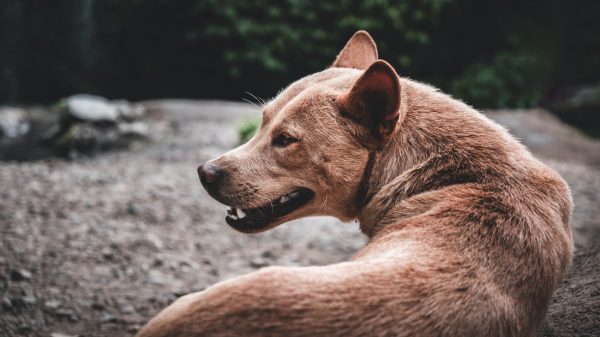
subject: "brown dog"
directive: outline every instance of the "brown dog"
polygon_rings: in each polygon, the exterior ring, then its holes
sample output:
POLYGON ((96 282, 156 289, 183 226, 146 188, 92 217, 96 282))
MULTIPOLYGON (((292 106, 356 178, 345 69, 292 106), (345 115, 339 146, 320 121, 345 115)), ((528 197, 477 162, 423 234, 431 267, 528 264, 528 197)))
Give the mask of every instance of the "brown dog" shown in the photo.
POLYGON ((559 175, 541 163, 501 127, 468 106, 424 84, 399 77, 389 64, 379 59, 375 43, 366 32, 360 31, 351 38, 330 68, 297 81, 264 106, 261 129, 250 142, 198 168, 202 183, 210 194, 219 201, 232 207, 225 221, 238 230, 249 233, 267 230, 290 220, 310 215, 331 215, 343 220, 359 219, 362 231, 369 236, 369 242, 351 261, 322 267, 272 267, 218 284, 202 292, 184 296, 151 320, 140 332, 139 337, 174 336, 536 336, 554 290, 559 285, 570 262, 573 248, 569 221, 572 205, 569 188, 559 175))

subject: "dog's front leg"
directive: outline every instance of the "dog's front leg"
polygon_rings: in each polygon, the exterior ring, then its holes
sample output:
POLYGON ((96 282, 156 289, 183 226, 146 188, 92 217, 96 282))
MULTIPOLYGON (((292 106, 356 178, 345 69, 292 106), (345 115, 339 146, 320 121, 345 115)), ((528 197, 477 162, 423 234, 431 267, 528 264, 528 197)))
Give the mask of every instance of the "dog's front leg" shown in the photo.
POLYGON ((305 335, 296 327, 285 326, 291 322, 297 323, 307 318, 302 315, 305 299, 304 294, 310 291, 311 283, 296 276, 304 274, 298 270, 310 270, 315 268, 294 268, 268 267, 256 272, 217 284, 204 291, 183 296, 156 316, 138 333, 138 337, 226 336, 275 336, 287 333, 287 329, 295 329, 294 336, 305 335))
POLYGON ((255 297, 261 296, 255 292, 264 286, 273 273, 269 268, 260 271, 219 283, 203 291, 186 295, 180 298, 156 316, 140 330, 137 337, 222 336, 232 336, 243 332, 238 330, 242 327, 234 323, 239 319, 243 319, 242 308, 255 306, 255 297))
MULTIPOLYGON (((358 301, 374 294, 360 294, 364 291, 371 292, 370 288, 365 286, 364 274, 357 275, 357 271, 369 268, 353 262, 347 262, 335 265, 320 267, 270 267, 251 274, 220 283, 201 292, 184 296, 156 316, 139 332, 138 337, 228 336, 358 336, 365 335, 361 321, 368 315, 373 313, 373 308, 369 306, 370 301, 358 301)), ((373 332, 372 326, 367 332, 373 332)))

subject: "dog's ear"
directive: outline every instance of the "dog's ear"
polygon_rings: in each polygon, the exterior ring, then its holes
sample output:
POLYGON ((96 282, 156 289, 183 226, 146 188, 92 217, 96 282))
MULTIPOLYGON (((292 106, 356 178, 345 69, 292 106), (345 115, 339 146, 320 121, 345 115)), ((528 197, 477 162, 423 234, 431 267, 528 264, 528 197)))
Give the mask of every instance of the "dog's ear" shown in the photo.
POLYGON ((350 91, 336 99, 342 116, 352 121, 355 125, 354 130, 359 141, 368 148, 374 149, 381 148, 386 145, 396 129, 400 115, 400 84, 398 75, 392 66, 381 59, 373 63, 353 85, 350 91))
POLYGON ((378 53, 376 44, 369 34, 365 31, 361 30, 356 32, 350 39, 338 55, 332 66, 333 67, 354 68, 364 70, 370 65, 378 59, 378 53))

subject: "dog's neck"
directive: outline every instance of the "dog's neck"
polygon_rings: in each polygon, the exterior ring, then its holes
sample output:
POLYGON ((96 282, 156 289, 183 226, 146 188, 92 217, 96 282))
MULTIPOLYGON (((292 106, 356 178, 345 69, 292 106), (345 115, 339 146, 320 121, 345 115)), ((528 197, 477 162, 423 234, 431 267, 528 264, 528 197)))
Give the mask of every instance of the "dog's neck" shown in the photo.
POLYGON ((361 231, 371 237, 381 228, 379 225, 385 222, 385 218, 395 205, 407 197, 406 189, 409 177, 405 176, 405 173, 418 163, 418 158, 410 158, 410 154, 419 153, 400 146, 393 148, 386 148, 382 150, 370 152, 358 193, 358 201, 361 208, 358 219, 359 219, 361 231), (394 166, 386 165, 388 159, 395 155, 400 156, 399 158, 405 159, 402 164, 394 166))
POLYGON ((399 124, 395 135, 385 148, 376 152, 369 174, 363 193, 365 202, 358 215, 361 230, 371 237, 383 227, 397 219, 387 219, 388 214, 404 200, 420 193, 442 188, 446 186, 480 181, 489 178, 489 159, 493 158, 492 162, 501 163, 506 162, 496 144, 503 139, 492 126, 482 118, 473 118, 473 114, 480 115, 462 103, 438 92, 433 88, 407 80, 402 80, 402 97, 401 102, 404 118, 399 124), (464 137, 469 138, 469 142, 457 146, 464 137), (467 116, 464 112, 471 110, 471 115, 467 116))
MULTIPOLYGON (((398 179, 407 169, 413 165, 414 160, 411 155, 419 152, 403 146, 404 138, 400 132, 396 132, 395 136, 390 140, 389 144, 382 149, 369 151, 368 159, 364 171, 363 176, 358 189, 357 198, 358 205, 361 209, 358 217, 360 224, 361 231, 367 235, 372 236, 377 226, 376 225, 389 210, 391 203, 385 201, 394 198, 392 195, 397 195, 400 197, 401 186, 402 182, 398 179), (386 163, 394 162, 393 158, 403 158, 401 165, 386 165, 386 163)), ((408 113, 410 100, 406 91, 402 89, 401 93, 400 116, 397 129, 401 129, 403 125, 411 125, 406 120, 408 113)))

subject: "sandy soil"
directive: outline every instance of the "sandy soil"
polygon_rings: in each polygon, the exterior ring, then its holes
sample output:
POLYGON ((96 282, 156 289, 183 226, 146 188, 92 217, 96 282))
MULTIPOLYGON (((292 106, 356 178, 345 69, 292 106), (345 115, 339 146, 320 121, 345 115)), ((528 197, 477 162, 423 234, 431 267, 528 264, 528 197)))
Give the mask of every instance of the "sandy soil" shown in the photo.
MULTIPOLYGON (((196 173, 197 165, 237 145, 235 124, 256 114, 251 105, 224 102, 156 101, 148 102, 154 133, 154 142, 146 146, 75 161, 49 160, 25 163, 0 163, 0 336, 130 336, 150 317, 181 294, 202 289, 218 281, 248 272, 267 265, 312 265, 332 263, 346 259, 366 242, 355 223, 343 224, 329 218, 310 218, 290 223, 261 235, 245 235, 235 232, 224 223, 225 207, 212 200, 201 188, 196 173)), ((542 110, 510 112, 496 111, 487 114, 506 126, 529 146, 535 154, 561 173, 571 185, 577 207, 573 219, 577 255, 569 278, 557 293, 543 332, 543 336, 597 336, 600 326, 600 142, 589 140, 542 110)))

